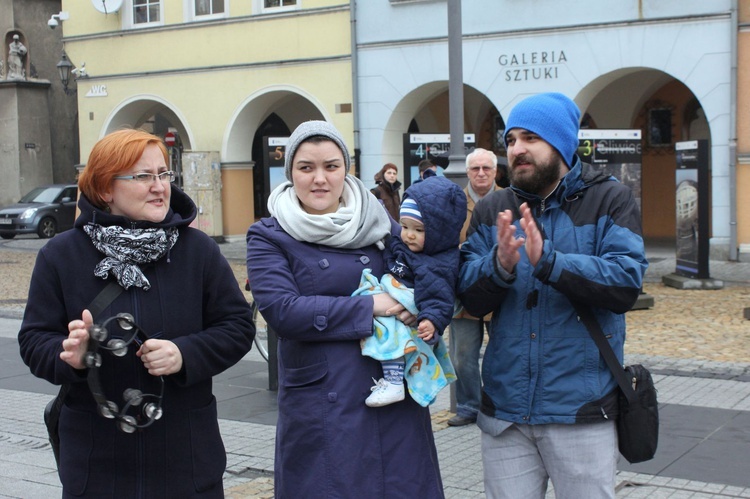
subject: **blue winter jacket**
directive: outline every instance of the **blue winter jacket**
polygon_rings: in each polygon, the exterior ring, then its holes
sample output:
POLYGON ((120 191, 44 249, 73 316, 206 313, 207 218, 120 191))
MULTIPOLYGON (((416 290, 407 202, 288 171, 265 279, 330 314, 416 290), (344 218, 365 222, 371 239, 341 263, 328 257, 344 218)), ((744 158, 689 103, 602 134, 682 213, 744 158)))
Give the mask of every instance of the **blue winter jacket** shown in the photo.
POLYGON ((391 238, 390 251, 387 260, 388 270, 407 286, 414 289, 416 306, 419 311, 418 322, 424 319, 430 320, 440 335, 449 324, 454 311, 455 294, 459 265, 459 238, 466 216, 466 197, 462 189, 455 183, 443 177, 432 176, 419 183, 411 185, 405 192, 404 199, 411 198, 415 200, 420 211, 425 229, 425 242, 423 251, 419 253, 411 252, 397 235, 391 238))
POLYGON ((482 413, 514 423, 535 424, 595 422, 616 414, 616 383, 584 325, 578 319, 571 302, 576 299, 591 307, 618 358, 622 361, 625 336, 625 314, 637 300, 647 265, 641 233, 640 213, 630 189, 583 163, 576 157, 574 165, 553 194, 545 200, 513 188, 493 192, 476 205, 467 240, 462 246, 459 297, 468 311, 476 316, 494 312, 490 327, 490 337, 482 366, 483 388, 482 413), (537 265, 532 267, 522 246, 520 260, 511 275, 498 268, 496 221, 498 212, 508 209, 513 212, 517 236, 524 236, 519 223, 519 207, 524 202, 528 203, 544 237, 543 255, 537 265))

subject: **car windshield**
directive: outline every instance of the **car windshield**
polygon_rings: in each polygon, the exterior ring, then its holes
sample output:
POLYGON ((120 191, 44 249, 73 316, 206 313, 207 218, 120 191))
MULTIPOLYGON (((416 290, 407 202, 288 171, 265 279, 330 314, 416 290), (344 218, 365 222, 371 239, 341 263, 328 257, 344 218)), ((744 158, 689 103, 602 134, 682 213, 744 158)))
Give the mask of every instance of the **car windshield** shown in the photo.
POLYGON ((53 202, 60 193, 62 189, 61 187, 40 187, 34 189, 21 198, 20 203, 48 203, 53 202))

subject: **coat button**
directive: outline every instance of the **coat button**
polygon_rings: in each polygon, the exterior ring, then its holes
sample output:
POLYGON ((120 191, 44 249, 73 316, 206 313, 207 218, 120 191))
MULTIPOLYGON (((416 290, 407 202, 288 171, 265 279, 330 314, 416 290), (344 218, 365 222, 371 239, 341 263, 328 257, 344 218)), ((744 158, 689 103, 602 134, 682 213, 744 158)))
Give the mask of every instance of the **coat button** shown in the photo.
POLYGON ((367 265, 370 261, 369 257, 367 256, 361 256, 359 260, 360 260, 362 264, 367 265))
POLYGON ((319 315, 315 317, 315 322, 317 326, 324 326, 327 324, 327 320, 325 316, 323 315, 319 315))
POLYGON ((330 265, 327 259, 323 259, 319 261, 319 265, 321 269, 325 269, 329 267, 330 265))
POLYGON ((336 402, 337 400, 337 393, 335 392, 332 392, 328 393, 328 401, 331 402, 336 402))
POLYGON ((530 337, 531 339, 535 339, 536 338, 536 334, 535 333, 531 333, 530 337))

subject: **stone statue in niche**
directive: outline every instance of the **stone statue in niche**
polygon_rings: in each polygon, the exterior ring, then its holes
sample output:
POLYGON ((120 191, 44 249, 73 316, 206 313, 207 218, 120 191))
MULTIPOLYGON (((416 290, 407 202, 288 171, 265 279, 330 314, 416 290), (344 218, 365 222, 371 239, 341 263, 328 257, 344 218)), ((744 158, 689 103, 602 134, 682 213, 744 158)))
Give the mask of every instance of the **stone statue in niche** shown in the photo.
POLYGON ((7 73, 6 80, 25 80, 26 78, 24 66, 24 61, 27 53, 27 49, 21 41, 18 34, 14 34, 12 41, 8 46, 7 73))

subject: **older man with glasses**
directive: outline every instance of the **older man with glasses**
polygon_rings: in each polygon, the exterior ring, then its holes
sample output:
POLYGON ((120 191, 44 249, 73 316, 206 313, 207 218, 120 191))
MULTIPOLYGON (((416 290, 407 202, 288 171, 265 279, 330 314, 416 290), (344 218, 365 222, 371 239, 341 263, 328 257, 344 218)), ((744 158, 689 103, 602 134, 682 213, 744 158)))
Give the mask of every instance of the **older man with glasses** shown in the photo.
MULTIPOLYGON (((479 365, 479 355, 484 337, 484 322, 490 317, 476 318, 462 310, 453 319, 450 326, 450 335, 449 352, 457 374, 456 391, 457 410, 455 416, 449 419, 448 424, 452 426, 462 426, 475 423, 481 398, 481 381, 479 365)), ((477 148, 466 157, 466 168, 469 181, 464 191, 467 198, 467 216, 461 233, 460 242, 464 242, 475 204, 489 193, 500 188, 495 183, 497 167, 497 156, 491 151, 481 148, 477 148)))

